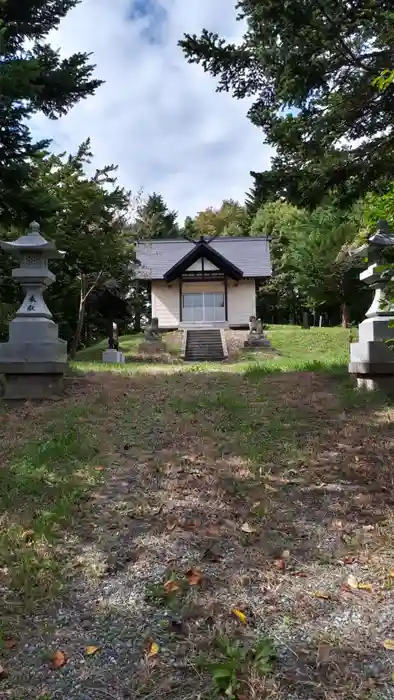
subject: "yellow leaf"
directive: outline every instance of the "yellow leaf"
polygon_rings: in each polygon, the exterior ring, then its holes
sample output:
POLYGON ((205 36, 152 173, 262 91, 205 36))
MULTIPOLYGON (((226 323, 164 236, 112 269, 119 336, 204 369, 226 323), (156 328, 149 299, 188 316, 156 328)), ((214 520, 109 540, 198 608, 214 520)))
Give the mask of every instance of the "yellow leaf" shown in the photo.
POLYGON ((240 610, 236 608, 235 607, 232 611, 233 615, 234 615, 244 624, 246 624, 246 618, 247 620, 245 613, 244 613, 240 610))
POLYGON ((247 522, 246 522, 242 524, 241 528, 242 532, 250 534, 255 532, 255 529, 250 526, 247 522))
POLYGON ((315 598, 326 600, 330 600, 331 598, 330 594, 323 592, 317 591, 313 594, 315 598))
POLYGON ((148 657, 152 657, 158 654, 158 653, 160 649, 159 645, 156 642, 152 641, 149 648, 148 653, 148 657))
POLYGON ((89 656, 94 654, 100 650, 100 647, 92 645, 89 645, 85 647, 85 654, 89 656))
POLYGON ((369 583, 361 583, 361 581, 358 585, 358 589, 362 590, 366 590, 372 592, 373 589, 371 584, 369 583))
POLYGON ((391 651, 394 651, 394 639, 385 639, 383 643, 384 648, 391 651))
POLYGON ((357 580, 357 579, 354 575, 350 575, 347 580, 347 585, 351 588, 355 590, 366 590, 372 592, 373 589, 371 584, 369 583, 363 583, 357 580))

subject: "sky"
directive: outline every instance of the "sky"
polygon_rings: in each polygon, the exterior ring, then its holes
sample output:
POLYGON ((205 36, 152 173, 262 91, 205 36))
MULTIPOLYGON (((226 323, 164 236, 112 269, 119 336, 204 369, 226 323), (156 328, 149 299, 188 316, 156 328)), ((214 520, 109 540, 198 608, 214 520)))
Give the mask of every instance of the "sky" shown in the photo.
POLYGON ((95 76, 106 81, 93 96, 81 101, 64 117, 57 121, 49 121, 42 115, 35 115, 30 124, 35 138, 53 138, 52 148, 54 152, 74 152, 80 143, 90 136, 95 168, 117 163, 119 183, 136 194, 141 188, 145 196, 154 191, 162 194, 169 207, 178 211, 180 221, 209 206, 218 207, 224 198, 232 198, 242 202, 246 191, 253 185, 250 170, 262 171, 269 167, 272 150, 263 143, 263 133, 249 122, 246 116, 249 105, 247 101, 238 101, 228 94, 215 92, 216 81, 199 66, 188 64, 177 42, 185 32, 199 34, 203 27, 218 32, 221 37, 231 40, 241 39, 243 25, 236 21, 235 0, 83 0, 62 21, 58 30, 49 35, 50 43, 65 56, 78 51, 93 53, 92 61, 96 64, 95 76))

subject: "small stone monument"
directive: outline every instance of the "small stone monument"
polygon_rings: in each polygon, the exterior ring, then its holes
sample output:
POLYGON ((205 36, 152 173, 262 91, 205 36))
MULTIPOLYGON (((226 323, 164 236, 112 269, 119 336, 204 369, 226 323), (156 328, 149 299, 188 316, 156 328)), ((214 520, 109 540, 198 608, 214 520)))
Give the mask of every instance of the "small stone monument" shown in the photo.
POLYGON ((112 332, 108 339, 108 349, 102 353, 102 361, 108 363, 117 363, 121 364, 125 363, 125 355, 119 351, 119 337, 117 324, 114 322, 112 322, 112 332))
POLYGON ((63 377, 67 367, 67 342, 58 338, 58 326, 53 322, 51 314, 43 298, 46 288, 55 281, 55 276, 48 268, 48 260, 52 258, 63 258, 65 253, 59 251, 54 243, 45 240, 40 234, 39 225, 33 221, 27 234, 12 242, 4 241, 0 243, 3 250, 13 252, 21 265, 12 271, 12 277, 20 283, 25 293, 25 298, 14 319, 9 326, 9 341, 0 345, 0 372, 5 378, 4 399, 27 400, 52 398, 61 392, 63 385, 63 377))
POLYGON ((272 349, 269 340, 264 336, 261 319, 259 319, 254 316, 250 316, 249 321, 249 334, 247 339, 244 343, 244 348, 255 349, 262 349, 260 348, 272 349))
POLYGON ((158 317, 153 317, 150 324, 144 329, 144 341, 140 344, 139 349, 142 352, 150 354, 165 352, 166 347, 160 335, 159 330, 158 317))
POLYGON ((394 307, 388 308, 385 294, 388 284, 394 277, 394 271, 390 268, 382 271, 381 266, 388 262, 386 253, 394 254, 394 234, 389 231, 386 221, 378 221, 377 232, 368 238, 368 243, 355 250, 353 256, 367 256, 370 264, 368 268, 360 274, 360 279, 370 285, 375 292, 372 303, 366 314, 366 318, 359 326, 359 335, 358 342, 350 344, 350 357, 349 372, 357 377, 357 384, 360 388, 375 389, 394 391, 394 352, 385 341, 394 340, 394 327, 390 327, 394 319, 394 307))

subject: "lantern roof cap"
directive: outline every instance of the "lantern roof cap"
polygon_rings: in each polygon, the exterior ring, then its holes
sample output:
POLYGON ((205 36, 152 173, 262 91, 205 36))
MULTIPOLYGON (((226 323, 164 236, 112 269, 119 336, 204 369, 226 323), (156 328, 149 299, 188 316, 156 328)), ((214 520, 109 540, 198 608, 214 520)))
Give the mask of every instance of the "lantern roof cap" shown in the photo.
POLYGON ((32 222, 27 233, 15 241, 0 241, 0 245, 3 250, 7 250, 16 253, 39 252, 46 252, 50 258, 63 258, 65 254, 64 252, 58 250, 56 244, 52 241, 47 241, 40 233, 40 225, 36 222, 32 222))

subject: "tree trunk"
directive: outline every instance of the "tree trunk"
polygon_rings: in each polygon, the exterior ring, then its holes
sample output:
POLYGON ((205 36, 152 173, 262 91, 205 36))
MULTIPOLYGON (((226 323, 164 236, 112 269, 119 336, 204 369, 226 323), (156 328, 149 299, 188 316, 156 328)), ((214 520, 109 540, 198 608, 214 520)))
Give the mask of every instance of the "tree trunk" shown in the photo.
POLYGON ((74 359, 79 345, 84 322, 87 299, 98 283, 102 275, 102 271, 97 275, 95 280, 89 289, 87 289, 87 277, 84 273, 80 275, 80 298, 77 324, 75 332, 70 344, 69 355, 70 359, 74 359))
POLYGON ((80 296, 77 325, 75 332, 70 345, 70 349, 69 353, 70 359, 74 359, 79 345, 84 322, 85 315, 86 301, 86 279, 84 275, 81 275, 80 296))
POLYGON ((138 333, 141 332, 141 308, 140 289, 139 280, 135 280, 135 310, 134 327, 134 331, 138 333))
POLYGON ((309 316, 309 312, 305 310, 305 311, 302 312, 302 327, 305 329, 310 329, 309 316))
POLYGON ((343 302, 341 307, 342 321, 342 327, 344 328, 348 328, 349 326, 349 311, 348 306, 346 302, 343 302))

